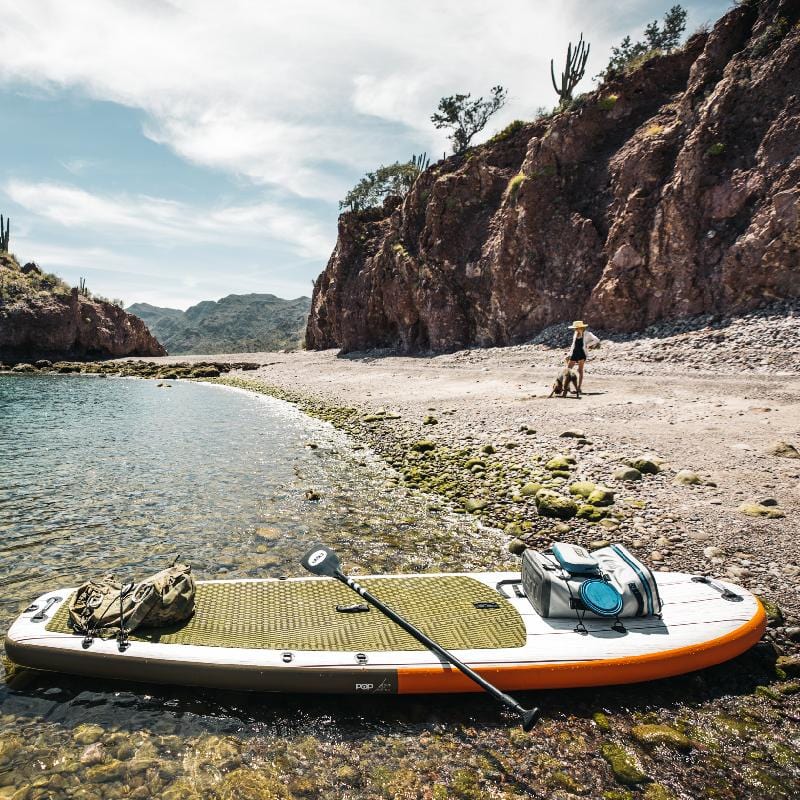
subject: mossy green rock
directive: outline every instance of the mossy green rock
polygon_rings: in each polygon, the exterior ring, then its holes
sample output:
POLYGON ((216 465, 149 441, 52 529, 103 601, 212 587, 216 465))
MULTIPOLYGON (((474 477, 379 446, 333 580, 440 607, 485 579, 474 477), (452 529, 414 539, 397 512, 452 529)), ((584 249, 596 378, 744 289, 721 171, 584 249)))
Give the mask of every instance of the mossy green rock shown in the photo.
POLYGON ((85 779, 91 783, 105 783, 118 780, 124 777, 126 770, 125 765, 119 761, 112 761, 106 764, 102 764, 88 768, 85 772, 85 779))
POLYGON ((574 459, 566 456, 555 456, 548 461, 545 466, 549 471, 561 471, 568 472, 574 463, 574 459))
POLYGON ((489 505, 489 501, 484 499, 475 499, 471 498, 463 501, 463 506, 468 512, 473 513, 485 509, 489 505))
POLYGON ((218 789, 219 796, 223 800, 283 800, 290 797, 288 790, 281 782, 268 774, 247 768, 239 768, 227 774, 218 789))
POLYGON ((577 517, 591 522, 598 522, 608 514, 607 510, 590 504, 581 504, 577 512, 577 517))
POLYGON ((95 724, 81 723, 73 730, 72 737, 77 744, 85 746, 99 741, 106 731, 100 726, 95 724))
POLYGON ((426 452, 434 450, 436 446, 434 442, 430 440, 420 440, 411 445, 411 450, 415 452, 426 452))
POLYGON ((621 784, 633 786, 646 782, 648 778, 636 756, 630 751, 620 745, 613 743, 606 743, 601 746, 601 754, 610 766, 615 777, 621 784))
POLYGON ((13 761, 16 755, 21 751, 24 746, 23 739, 16 734, 8 732, 0 733, 0 767, 4 767, 13 761))
POLYGON ((481 447, 481 452, 488 455, 496 453, 496 448, 491 444, 487 444, 481 447))
POLYGON ((533 482, 529 482, 524 485, 520 490, 520 494, 525 497, 534 496, 543 488, 541 484, 533 482))
POLYGON ((598 711, 593 714, 592 718, 595 724, 600 730, 604 732, 608 732, 611 728, 610 720, 607 715, 603 712, 598 711))
POLYGON ((738 511, 746 516, 757 517, 772 519, 776 519, 785 517, 785 513, 778 508, 765 506, 761 504, 753 502, 746 502, 739 505, 738 511))
POLYGON ((653 724, 643 724, 635 726, 631 729, 631 735, 638 743, 646 747, 652 747, 656 745, 663 744, 678 750, 689 751, 693 746, 692 741, 681 732, 667 725, 653 724))
POLYGON ((612 490, 602 487, 597 487, 594 491, 589 494, 587 498, 587 502, 595 506, 609 506, 613 504, 616 496, 612 490))
POLYGON ((538 512, 541 516, 550 517, 558 519, 569 519, 575 516, 578 511, 577 503, 571 498, 561 495, 554 491, 547 489, 542 489, 535 495, 535 500, 538 512))
POLYGON ((189 779, 179 779, 165 789, 161 796, 161 800, 202 800, 202 795, 198 794, 195 785, 189 779))
POLYGON ((433 416, 429 415, 425 417, 423 421, 423 425, 433 425, 438 424, 438 420, 433 416))
POLYGON ((795 678, 800 677, 800 656, 781 655, 777 658, 775 666, 778 669, 782 670, 787 677, 795 678))
POLYGON ((756 595, 763 607, 767 618, 768 627, 775 627, 783 625, 785 620, 781 608, 775 603, 761 595, 756 595))
POLYGON ((660 783, 651 783, 646 786, 642 796, 644 800, 677 800, 676 796, 668 789, 660 783))
POLYGON ((595 491, 596 485, 589 481, 580 481, 572 484, 569 488, 570 494, 582 497, 587 498, 595 491))

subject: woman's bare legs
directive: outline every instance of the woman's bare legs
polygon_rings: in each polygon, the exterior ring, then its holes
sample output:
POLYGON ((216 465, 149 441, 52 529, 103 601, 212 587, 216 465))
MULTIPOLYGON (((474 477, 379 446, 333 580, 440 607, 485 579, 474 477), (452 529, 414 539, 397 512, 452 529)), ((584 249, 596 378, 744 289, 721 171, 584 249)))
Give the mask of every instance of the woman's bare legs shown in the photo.
POLYGON ((573 368, 577 363, 578 369, 578 390, 582 392, 582 385, 584 370, 585 360, 576 361, 568 360, 568 368, 573 368))

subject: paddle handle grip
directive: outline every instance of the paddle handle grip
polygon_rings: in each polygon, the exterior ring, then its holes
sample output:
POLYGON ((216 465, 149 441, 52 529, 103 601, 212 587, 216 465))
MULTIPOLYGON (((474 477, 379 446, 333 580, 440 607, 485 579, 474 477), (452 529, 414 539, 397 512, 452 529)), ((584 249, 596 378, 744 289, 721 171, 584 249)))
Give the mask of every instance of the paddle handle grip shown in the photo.
POLYGON ((537 709, 525 709, 515 700, 490 683, 455 656, 430 638, 371 594, 354 580, 337 570, 335 577, 357 593, 426 647, 440 656, 454 666, 488 693, 517 713, 523 718, 523 728, 528 731, 535 721, 537 709))

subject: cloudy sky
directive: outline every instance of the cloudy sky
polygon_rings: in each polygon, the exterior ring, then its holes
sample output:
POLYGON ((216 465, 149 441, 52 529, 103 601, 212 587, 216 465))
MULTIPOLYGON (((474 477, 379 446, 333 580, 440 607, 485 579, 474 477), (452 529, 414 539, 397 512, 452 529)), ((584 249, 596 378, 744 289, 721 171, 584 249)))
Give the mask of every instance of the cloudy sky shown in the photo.
MULTIPOLYGON (((538 107, 556 104, 549 76, 549 58, 562 59, 567 43, 582 31, 592 46, 586 75, 595 75, 607 62, 610 46, 664 13, 671 3, 648 0, 457 0, 359 0, 268 2, 249 0, 0 0, 0 210, 12 218, 12 250, 23 260, 34 260, 74 284, 84 276, 90 289, 107 296, 180 308, 231 293, 270 292, 286 297, 309 294, 335 243, 338 200, 367 170, 425 151, 438 158, 448 146, 444 132, 434 130, 429 119, 440 97, 458 92, 485 94, 498 82, 509 89, 509 103, 487 126, 483 139, 515 118, 530 119, 538 107)), ((731 4, 730 0, 684 2, 689 13, 688 32, 717 19, 731 4)), ((577 91, 593 87, 587 77, 577 91)))

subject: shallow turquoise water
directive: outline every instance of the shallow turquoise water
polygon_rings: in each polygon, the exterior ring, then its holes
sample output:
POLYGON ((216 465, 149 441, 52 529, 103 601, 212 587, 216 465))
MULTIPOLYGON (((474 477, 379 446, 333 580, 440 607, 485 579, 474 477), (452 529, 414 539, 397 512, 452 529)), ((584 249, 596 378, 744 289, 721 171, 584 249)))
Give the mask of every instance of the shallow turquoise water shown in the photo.
MULTIPOLYGON (((387 469, 326 424, 307 418, 287 403, 211 385, 172 381, 167 389, 153 381, 64 376, 0 377, 0 632, 36 596, 56 586, 74 586, 89 576, 113 570, 122 578, 138 579, 168 564, 177 554, 190 563, 199 578, 300 575, 299 559, 310 540, 321 539, 335 546, 350 571, 458 569, 463 562, 463 534, 470 534, 470 552, 480 549, 467 522, 454 523, 429 510, 426 500, 409 497, 386 485, 387 469), (308 488, 322 496, 318 502, 304 499, 308 488)), ((218 757, 216 735, 225 733, 237 755, 235 764, 257 765, 276 749, 287 753, 296 742, 353 741, 371 732, 394 737, 406 726, 409 703, 261 696, 109 682, 23 671, 8 673, 0 684, 0 797, 10 796, 11 787, 32 787, 25 797, 99 797, 156 796, 190 770, 209 769, 218 757), (149 757, 151 768, 121 766, 118 775, 87 791, 85 783, 95 784, 81 724, 99 725, 104 765, 149 757), (253 746, 263 755, 245 759, 242 753, 253 746)), ((224 782, 225 770, 216 765, 203 793, 210 797, 224 782)), ((413 706, 425 718, 430 706, 413 706)), ((492 546, 487 548, 487 566, 492 563, 492 546)))

